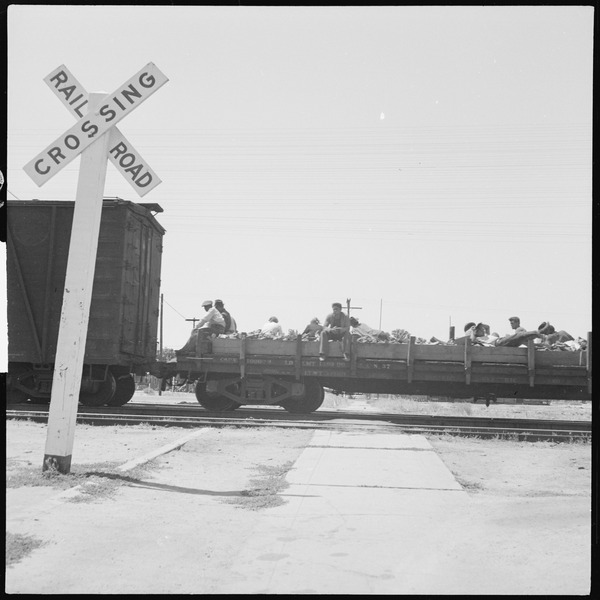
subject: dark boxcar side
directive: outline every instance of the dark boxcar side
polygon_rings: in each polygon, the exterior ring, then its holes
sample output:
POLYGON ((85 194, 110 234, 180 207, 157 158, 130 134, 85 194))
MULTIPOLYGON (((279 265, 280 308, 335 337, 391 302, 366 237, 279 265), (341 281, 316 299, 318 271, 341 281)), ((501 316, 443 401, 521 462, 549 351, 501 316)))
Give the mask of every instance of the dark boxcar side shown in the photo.
MULTIPOLYGON (((85 353, 81 400, 88 404, 122 404, 130 398, 133 392, 131 372, 142 370, 155 359, 157 337, 163 229, 145 206, 117 199, 104 201, 101 222, 85 353)), ((9 201, 7 236, 7 295, 9 378, 13 399, 32 398, 49 400, 53 366, 56 350, 74 206, 72 202, 36 201, 9 201)))

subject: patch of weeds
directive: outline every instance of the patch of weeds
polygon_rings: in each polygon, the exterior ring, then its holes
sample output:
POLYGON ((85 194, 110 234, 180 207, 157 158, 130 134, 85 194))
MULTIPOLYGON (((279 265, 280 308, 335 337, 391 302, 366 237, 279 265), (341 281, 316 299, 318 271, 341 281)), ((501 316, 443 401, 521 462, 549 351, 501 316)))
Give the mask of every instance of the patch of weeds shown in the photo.
POLYGON ((8 488, 47 486, 62 490, 71 488, 81 484, 89 477, 90 471, 112 471, 117 465, 117 463, 98 463, 81 466, 76 465, 72 466, 70 474, 62 474, 55 469, 49 469, 42 472, 41 467, 23 467, 12 472, 7 475, 6 484, 8 488))
POLYGON ((589 445, 591 442, 591 434, 589 435, 585 435, 583 436, 579 435, 571 436, 564 441, 564 443, 575 445, 589 445))
POLYGON ((5 561, 6 568, 21 561, 36 549, 41 547, 47 543, 39 539, 29 535, 14 534, 7 531, 6 536, 5 561))
POLYGON ((251 487, 242 491, 238 497, 224 499, 226 503, 234 504, 249 510, 258 510, 282 505, 285 501, 277 494, 287 488, 289 484, 285 480, 286 475, 293 465, 293 462, 289 462, 276 466, 271 466, 259 465, 256 469, 260 476, 250 480, 251 487))
POLYGON ((79 495, 69 498, 68 501, 74 503, 86 503, 108 499, 112 498, 120 487, 129 483, 140 483, 143 477, 149 473, 156 465, 155 461, 140 465, 125 473, 112 469, 101 471, 92 471, 85 474, 87 478, 84 485, 81 486, 79 495))
POLYGON ((49 469, 43 472, 38 468, 27 467, 14 471, 7 476, 7 488, 47 486, 60 490, 65 490, 80 486, 79 494, 66 500, 74 503, 91 502, 106 499, 112 497, 120 486, 130 482, 139 482, 157 463, 151 462, 140 465, 125 473, 117 471, 118 463, 110 462, 83 465, 73 465, 69 474, 62 474, 55 469, 49 469))
POLYGON ((479 482, 470 481, 454 474, 456 481, 465 489, 469 491, 477 492, 482 491, 485 489, 484 485, 479 482))

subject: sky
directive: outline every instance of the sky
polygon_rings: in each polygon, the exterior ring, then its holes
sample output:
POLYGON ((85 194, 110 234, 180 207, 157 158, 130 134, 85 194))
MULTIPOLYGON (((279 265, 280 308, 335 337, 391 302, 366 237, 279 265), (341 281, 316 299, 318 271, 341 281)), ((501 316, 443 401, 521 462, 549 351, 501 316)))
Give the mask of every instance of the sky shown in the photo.
POLYGON ((335 301, 352 305, 351 314, 370 326, 386 330, 403 329, 418 337, 448 339, 450 324, 460 333, 467 321, 484 321, 501 335, 510 332, 508 318, 516 314, 528 330, 545 321, 576 336, 586 336, 592 325, 592 94, 594 9, 590 6, 286 7, 14 6, 8 8, 8 132, 6 186, 8 199, 75 200, 79 163, 77 158, 39 188, 22 168, 76 121, 42 79, 63 64, 89 92, 111 93, 151 61, 170 80, 117 125, 163 182, 141 199, 112 164, 108 165, 104 196, 160 204, 164 211, 156 218, 166 230, 162 261, 163 347, 180 348, 186 341, 192 324, 185 320, 203 316, 202 300, 221 298, 243 332, 255 331, 275 315, 285 330, 302 330, 312 317, 325 318, 335 301))

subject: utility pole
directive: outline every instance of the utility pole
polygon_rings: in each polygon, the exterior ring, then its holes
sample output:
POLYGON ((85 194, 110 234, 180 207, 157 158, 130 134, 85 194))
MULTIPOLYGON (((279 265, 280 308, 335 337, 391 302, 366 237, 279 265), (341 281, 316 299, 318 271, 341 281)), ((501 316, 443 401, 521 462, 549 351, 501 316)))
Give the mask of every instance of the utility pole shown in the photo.
POLYGON ((164 300, 164 296, 161 292, 160 318, 160 339, 159 354, 162 361, 163 355, 163 320, 164 300))
MULTIPOLYGON (((159 350, 159 355, 161 362, 163 359, 163 320, 164 296, 161 292, 160 301, 160 317, 159 350)), ((162 396, 162 379, 159 386, 159 396, 162 396)))
POLYGON ((383 301, 381 298, 380 303, 380 313, 379 324, 379 328, 381 331, 382 319, 382 305, 383 301))
POLYGON ((200 320, 199 318, 193 318, 189 319, 184 319, 187 321, 192 321, 193 323, 193 329, 195 326, 196 322, 200 320))
POLYGON ((355 307, 351 306, 351 300, 352 299, 348 298, 346 300, 347 310, 347 314, 349 318, 350 316, 350 311, 351 309, 355 310, 359 310, 363 308, 361 307, 355 307))

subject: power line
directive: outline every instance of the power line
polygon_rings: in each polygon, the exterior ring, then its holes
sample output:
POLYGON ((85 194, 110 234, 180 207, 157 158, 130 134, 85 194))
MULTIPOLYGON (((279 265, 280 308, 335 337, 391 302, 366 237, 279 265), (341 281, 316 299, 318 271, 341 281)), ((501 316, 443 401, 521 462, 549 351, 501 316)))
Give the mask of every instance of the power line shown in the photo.
POLYGON ((163 298, 163 302, 166 304, 171 308, 180 316, 184 319, 186 319, 187 318, 183 315, 176 309, 165 300, 164 301, 164 296, 163 298))

